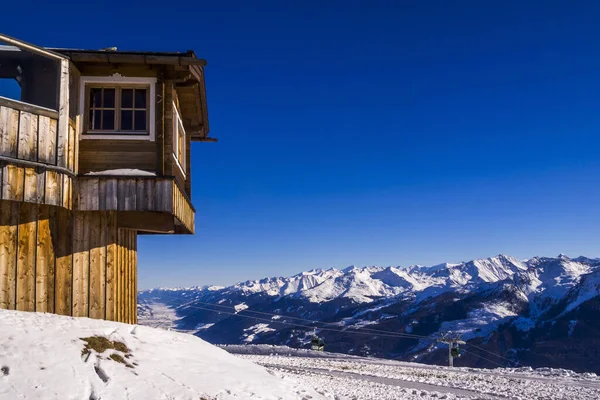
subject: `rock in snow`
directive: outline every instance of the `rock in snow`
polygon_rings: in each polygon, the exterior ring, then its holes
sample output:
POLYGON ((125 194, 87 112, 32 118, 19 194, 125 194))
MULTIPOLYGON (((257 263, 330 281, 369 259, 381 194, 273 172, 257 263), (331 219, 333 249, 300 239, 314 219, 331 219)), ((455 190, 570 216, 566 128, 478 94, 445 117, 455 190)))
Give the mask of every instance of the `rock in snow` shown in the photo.
POLYGON ((294 380, 278 378, 264 368, 234 356, 191 335, 145 327, 85 318, 76 318, 47 314, 0 310, 0 399, 131 399, 207 399, 319 399, 324 398, 312 389, 304 388, 294 380), (88 354, 81 353, 86 344, 81 338, 100 336, 123 343, 129 350, 128 354, 110 348, 99 354, 93 350, 88 354))

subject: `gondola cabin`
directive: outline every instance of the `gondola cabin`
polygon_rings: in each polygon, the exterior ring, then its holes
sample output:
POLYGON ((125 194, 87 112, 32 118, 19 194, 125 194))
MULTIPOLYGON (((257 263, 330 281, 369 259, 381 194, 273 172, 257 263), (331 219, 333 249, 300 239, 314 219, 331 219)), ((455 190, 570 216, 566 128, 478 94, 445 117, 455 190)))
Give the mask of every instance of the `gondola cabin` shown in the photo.
POLYGON ((325 343, 323 339, 316 336, 314 336, 311 341, 311 349, 317 351, 324 351, 325 343))
POLYGON ((192 204, 191 146, 194 142, 210 142, 204 74, 205 62, 192 52, 148 52, 118 51, 114 48, 95 50, 50 49, 37 46, 0 34, 0 102, 0 308, 53 313, 135 323, 137 319, 137 238, 139 234, 193 234, 195 229, 195 210, 192 204))

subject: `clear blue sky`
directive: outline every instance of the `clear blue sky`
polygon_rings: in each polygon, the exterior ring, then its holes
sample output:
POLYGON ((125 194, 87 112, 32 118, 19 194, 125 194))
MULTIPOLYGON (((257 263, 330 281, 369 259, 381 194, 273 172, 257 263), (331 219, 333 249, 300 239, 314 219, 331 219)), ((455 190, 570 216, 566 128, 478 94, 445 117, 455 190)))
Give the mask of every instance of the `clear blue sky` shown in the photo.
POLYGON ((312 268, 345 267, 349 265, 399 265, 453 262, 505 253, 523 258, 559 253, 600 257, 600 3, 591 1, 221 1, 179 1, 170 8, 163 3, 119 1, 103 6, 78 1, 69 6, 51 2, 28 3, 26 15, 20 3, 3 4, 3 32, 45 46, 87 48, 115 46, 123 50, 193 50, 208 61, 206 72, 211 135, 221 140, 218 144, 193 144, 193 200, 197 210, 197 235, 139 237, 140 287, 234 283, 240 280, 291 274, 312 268))

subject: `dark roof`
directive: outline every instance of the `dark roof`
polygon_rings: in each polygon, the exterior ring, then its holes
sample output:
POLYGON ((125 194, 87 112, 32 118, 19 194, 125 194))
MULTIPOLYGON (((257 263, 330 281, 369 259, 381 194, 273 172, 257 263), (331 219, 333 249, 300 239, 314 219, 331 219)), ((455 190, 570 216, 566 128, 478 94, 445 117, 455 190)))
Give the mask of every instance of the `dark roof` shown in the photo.
POLYGON ((77 62, 107 62, 130 63, 157 64, 197 65, 205 66, 207 64, 206 60, 197 58, 196 54, 191 50, 184 52, 159 52, 137 51, 114 51, 109 49, 103 50, 75 49, 53 48, 46 49, 64 55, 77 62))

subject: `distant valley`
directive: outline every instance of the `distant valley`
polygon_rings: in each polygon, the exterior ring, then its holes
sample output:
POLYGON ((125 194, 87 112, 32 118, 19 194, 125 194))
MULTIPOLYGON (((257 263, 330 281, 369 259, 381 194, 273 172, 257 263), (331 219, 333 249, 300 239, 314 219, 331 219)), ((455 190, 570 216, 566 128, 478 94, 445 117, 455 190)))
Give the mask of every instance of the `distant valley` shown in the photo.
POLYGON ((139 323, 188 331, 214 344, 271 344, 307 348, 314 331, 325 340, 328 351, 439 364, 447 363, 447 346, 431 340, 442 331, 458 332, 467 343, 455 365, 476 367, 521 366, 566 368, 581 372, 600 372, 600 259, 581 257, 535 257, 525 261, 500 254, 494 257, 455 264, 401 267, 350 267, 345 269, 313 270, 288 277, 277 277, 243 282, 227 287, 162 288, 139 292, 139 323))

